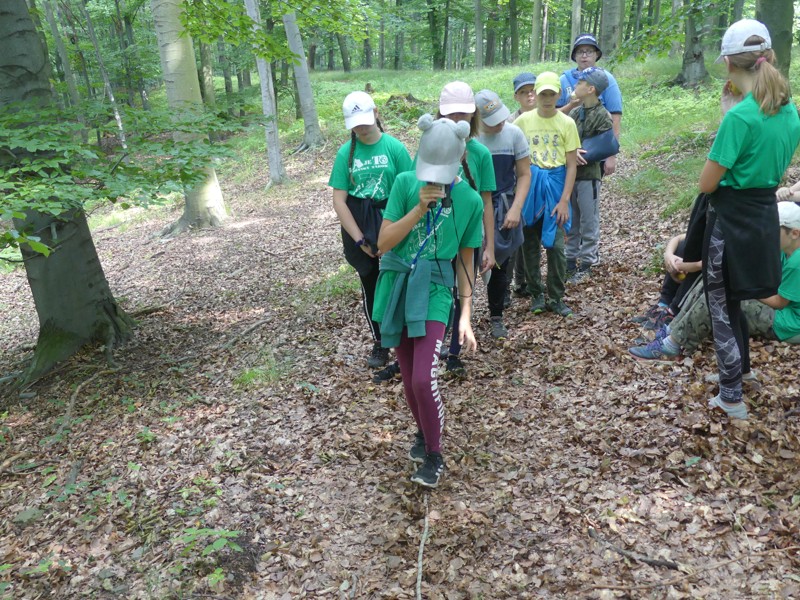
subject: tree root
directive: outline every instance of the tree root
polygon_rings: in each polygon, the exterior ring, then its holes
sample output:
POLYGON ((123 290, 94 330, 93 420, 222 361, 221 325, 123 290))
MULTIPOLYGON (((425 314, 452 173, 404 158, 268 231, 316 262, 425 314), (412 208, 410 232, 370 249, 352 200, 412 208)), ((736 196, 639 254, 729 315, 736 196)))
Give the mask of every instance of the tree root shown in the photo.
POLYGON ((107 369, 109 370, 99 371, 78 385, 72 394, 68 403, 64 416, 58 429, 45 446, 50 447, 59 439, 65 428, 69 424, 76 400, 78 395, 83 388, 97 378, 102 375, 114 373, 118 371, 118 369, 107 369))

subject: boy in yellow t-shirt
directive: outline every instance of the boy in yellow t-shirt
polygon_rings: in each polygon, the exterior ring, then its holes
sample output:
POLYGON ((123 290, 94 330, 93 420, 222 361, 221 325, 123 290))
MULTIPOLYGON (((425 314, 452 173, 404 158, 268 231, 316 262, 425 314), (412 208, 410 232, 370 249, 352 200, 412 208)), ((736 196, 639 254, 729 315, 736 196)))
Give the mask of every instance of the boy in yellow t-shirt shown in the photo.
POLYGON ((536 315, 547 309, 563 317, 569 317, 573 312, 563 301, 566 278, 565 229, 569 230, 570 218, 569 203, 576 177, 577 153, 580 143, 576 124, 571 118, 557 110, 555 105, 560 93, 560 80, 556 73, 544 72, 537 77, 535 85, 536 97, 536 110, 522 114, 514 122, 524 133, 530 147, 532 182, 522 213, 525 224, 523 250, 527 285, 532 297, 531 311, 536 315), (546 249, 548 266, 546 287, 547 301, 540 273, 541 245, 546 249))

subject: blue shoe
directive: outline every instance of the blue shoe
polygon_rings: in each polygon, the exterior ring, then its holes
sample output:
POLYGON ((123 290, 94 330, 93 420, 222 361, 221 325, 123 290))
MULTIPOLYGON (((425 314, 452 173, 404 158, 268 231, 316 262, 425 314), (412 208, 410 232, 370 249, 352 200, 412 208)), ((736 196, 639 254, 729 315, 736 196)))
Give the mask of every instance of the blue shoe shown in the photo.
POLYGON ((680 353, 677 351, 672 351, 667 348, 664 343, 664 338, 657 337, 653 341, 643 346, 637 346, 629 348, 629 352, 635 357, 649 360, 668 359, 676 357, 680 353))

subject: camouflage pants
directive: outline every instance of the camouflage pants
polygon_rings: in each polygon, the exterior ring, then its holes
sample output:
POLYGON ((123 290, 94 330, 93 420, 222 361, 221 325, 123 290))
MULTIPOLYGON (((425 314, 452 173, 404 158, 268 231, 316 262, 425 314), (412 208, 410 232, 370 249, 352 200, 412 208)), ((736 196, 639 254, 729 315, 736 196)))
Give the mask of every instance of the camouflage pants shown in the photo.
MULTIPOLYGON (((683 299, 680 312, 670 324, 670 334, 673 340, 688 352, 693 352, 704 341, 712 338, 712 327, 710 314, 705 299, 702 277, 698 279, 683 299)), ((750 336, 775 339, 772 327, 775 310, 756 300, 747 300, 742 302, 742 312, 748 323, 750 336)))

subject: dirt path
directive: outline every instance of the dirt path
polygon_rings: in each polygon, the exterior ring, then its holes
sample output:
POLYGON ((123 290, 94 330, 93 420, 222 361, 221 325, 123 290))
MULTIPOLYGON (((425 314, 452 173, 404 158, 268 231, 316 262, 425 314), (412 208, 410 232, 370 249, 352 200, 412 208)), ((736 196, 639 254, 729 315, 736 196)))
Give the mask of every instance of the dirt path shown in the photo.
MULTIPOLYGON (((369 347, 353 277, 335 275, 341 264, 339 234, 326 185, 332 149, 289 159, 289 172, 299 183, 262 198, 262 180, 225 188, 235 216, 223 230, 196 232, 165 244, 152 236, 166 221, 150 221, 95 236, 112 289, 130 311, 159 307, 142 316, 134 342, 115 353, 120 369, 111 373, 98 352, 85 352, 20 397, 5 398, 1 427, 0 507, 0 583, 13 598, 415 598, 421 534, 428 519, 421 592, 427 599, 564 598, 788 598, 800 595, 798 541, 800 419, 784 419, 784 411, 800 399, 798 348, 755 341, 751 353, 765 384, 750 396, 752 420, 735 426, 707 411, 704 400, 715 391, 702 378, 715 367, 709 348, 679 362, 651 364, 634 361, 625 350, 641 331, 628 321, 656 297, 659 277, 644 273, 655 243, 681 227, 679 220, 664 222, 647 199, 618 197, 612 177, 603 193, 603 263, 593 278, 567 290, 574 319, 530 315, 525 302, 517 299, 508 314, 510 338, 501 345, 490 340, 484 288, 479 288, 476 324, 480 352, 468 362, 468 379, 445 381, 447 475, 440 489, 426 495, 407 481, 412 468, 405 457, 413 432, 399 383, 373 385, 364 359, 369 347), (589 536, 592 530, 628 556, 589 536), (633 555, 666 562, 646 565, 633 555), (236 530, 237 552, 226 540, 236 530)), ((35 336, 35 320, 22 271, 1 277, 0 376, 17 370, 35 336)))

